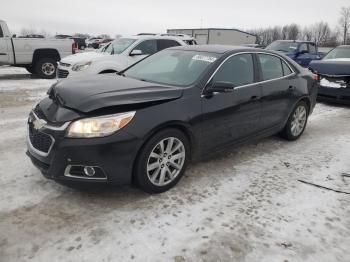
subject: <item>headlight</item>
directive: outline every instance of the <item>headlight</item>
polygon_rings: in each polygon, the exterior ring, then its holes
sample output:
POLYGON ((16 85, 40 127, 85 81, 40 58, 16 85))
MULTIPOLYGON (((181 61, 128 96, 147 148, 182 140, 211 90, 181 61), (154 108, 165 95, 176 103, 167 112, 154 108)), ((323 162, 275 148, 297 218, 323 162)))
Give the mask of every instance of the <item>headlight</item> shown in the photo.
POLYGON ((87 69, 92 63, 90 60, 89 62, 79 63, 73 65, 72 68, 73 71, 81 71, 87 69))
POLYGON ((102 137, 110 135, 119 130, 125 126, 131 121, 134 116, 136 112, 135 111, 129 112, 112 115, 90 118, 82 119, 75 121, 70 125, 68 130, 67 137, 76 138, 83 138, 102 137))

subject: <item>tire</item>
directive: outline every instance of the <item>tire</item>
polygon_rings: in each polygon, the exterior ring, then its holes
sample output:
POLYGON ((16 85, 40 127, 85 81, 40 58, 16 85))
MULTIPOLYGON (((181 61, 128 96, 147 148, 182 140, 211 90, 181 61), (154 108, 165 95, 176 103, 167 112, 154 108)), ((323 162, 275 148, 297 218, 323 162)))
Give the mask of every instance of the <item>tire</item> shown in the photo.
POLYGON ((27 65, 29 66, 25 66, 26 69, 29 73, 34 74, 36 73, 32 65, 27 65))
POLYGON ((290 141, 294 141, 298 139, 303 133, 306 127, 309 113, 309 108, 305 101, 300 101, 295 107, 290 116, 281 134, 282 137, 290 141))
POLYGON ((56 77, 57 66, 57 62, 55 59, 49 58, 41 58, 35 65, 35 71, 41 78, 48 79, 52 79, 56 77))
POLYGON ((180 180, 184 173, 190 158, 190 147, 188 139, 184 133, 177 129, 168 128, 161 131, 156 134, 147 141, 140 151, 136 161, 134 177, 139 187, 144 191, 148 193, 161 193, 166 191, 175 186, 180 180), (171 152, 168 147, 172 140, 171 152), (161 150, 161 143, 163 145, 164 151, 161 150))

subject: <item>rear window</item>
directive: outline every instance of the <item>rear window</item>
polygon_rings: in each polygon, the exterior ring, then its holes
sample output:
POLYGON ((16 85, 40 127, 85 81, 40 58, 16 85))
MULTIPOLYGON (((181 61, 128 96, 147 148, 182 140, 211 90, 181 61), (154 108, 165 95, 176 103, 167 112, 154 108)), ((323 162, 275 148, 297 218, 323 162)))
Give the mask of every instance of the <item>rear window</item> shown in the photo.
POLYGON ((284 76, 281 60, 281 59, 275 56, 264 54, 258 54, 258 57, 261 67, 263 78, 264 81, 274 79, 280 78, 284 76))
POLYGON ((1 26, 0 27, 0 37, 3 37, 3 32, 1 26))

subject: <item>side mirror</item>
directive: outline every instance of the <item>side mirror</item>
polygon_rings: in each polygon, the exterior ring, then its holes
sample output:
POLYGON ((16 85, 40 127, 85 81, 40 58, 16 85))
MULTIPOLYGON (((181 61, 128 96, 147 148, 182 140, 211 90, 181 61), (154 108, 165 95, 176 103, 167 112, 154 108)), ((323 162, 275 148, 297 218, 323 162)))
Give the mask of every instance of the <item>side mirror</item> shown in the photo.
POLYGON ((13 34, 12 37, 15 38, 16 38, 16 34, 13 34))
POLYGON ((134 56, 141 55, 143 54, 141 50, 140 50, 135 49, 131 51, 130 56, 134 56))
POLYGON ((212 84, 207 88, 206 89, 206 93, 208 94, 212 94, 216 92, 219 93, 224 93, 231 92, 233 91, 235 87, 231 82, 219 81, 217 82, 215 82, 212 84))

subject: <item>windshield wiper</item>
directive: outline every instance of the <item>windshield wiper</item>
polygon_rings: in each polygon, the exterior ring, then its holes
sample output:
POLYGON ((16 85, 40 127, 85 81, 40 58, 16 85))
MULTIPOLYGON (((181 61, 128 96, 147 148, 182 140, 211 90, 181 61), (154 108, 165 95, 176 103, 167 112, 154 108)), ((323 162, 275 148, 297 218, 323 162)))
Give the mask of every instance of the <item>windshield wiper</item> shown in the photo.
POLYGON ((125 77, 125 74, 122 72, 118 72, 117 74, 121 76, 125 77))

